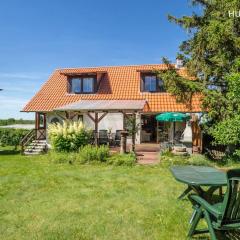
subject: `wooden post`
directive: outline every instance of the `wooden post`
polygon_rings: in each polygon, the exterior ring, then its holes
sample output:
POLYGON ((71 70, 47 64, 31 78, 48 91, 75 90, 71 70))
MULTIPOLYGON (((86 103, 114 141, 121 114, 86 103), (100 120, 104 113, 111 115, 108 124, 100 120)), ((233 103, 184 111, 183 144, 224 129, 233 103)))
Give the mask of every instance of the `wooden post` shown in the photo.
POLYGON ((96 146, 98 146, 98 114, 99 113, 95 112, 95 121, 94 119, 95 127, 95 141, 94 141, 96 146))
POLYGON ((133 113, 133 126, 131 127, 133 127, 132 131, 133 129, 132 134, 132 152, 135 152, 135 147, 136 133, 136 115, 137 114, 133 113))
POLYGON ((128 132, 126 131, 121 131, 121 137, 120 148, 120 152, 121 154, 125 154, 127 151, 127 138, 128 132))
POLYGON ((106 116, 108 112, 104 112, 100 118, 98 116, 98 112, 95 112, 95 117, 92 117, 90 113, 88 112, 87 114, 90 119, 94 122, 95 129, 94 138, 94 143, 97 147, 98 143, 98 123, 106 116))

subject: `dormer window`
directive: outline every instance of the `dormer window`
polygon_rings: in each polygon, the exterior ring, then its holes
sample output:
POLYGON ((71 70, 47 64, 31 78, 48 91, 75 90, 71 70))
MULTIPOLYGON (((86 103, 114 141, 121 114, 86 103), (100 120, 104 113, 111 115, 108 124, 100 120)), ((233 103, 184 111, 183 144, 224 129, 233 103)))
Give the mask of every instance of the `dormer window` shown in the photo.
POLYGON ((83 92, 85 93, 89 93, 94 92, 94 78, 82 78, 83 92))
POLYGON ((141 79, 142 83, 141 84, 141 91, 144 92, 165 92, 164 88, 164 84, 162 79, 159 79, 156 75, 149 73, 151 74, 142 74, 141 79))
POLYGON ((69 80, 69 92, 71 93, 80 94, 89 93, 93 93, 95 92, 96 78, 95 76, 78 76, 76 77, 71 77, 69 80))
POLYGON ((79 78, 72 78, 71 81, 71 88, 70 92, 73 93, 81 93, 81 79, 79 78))
POLYGON ((144 91, 151 92, 156 92, 157 86, 157 77, 155 76, 145 76, 144 79, 144 91))

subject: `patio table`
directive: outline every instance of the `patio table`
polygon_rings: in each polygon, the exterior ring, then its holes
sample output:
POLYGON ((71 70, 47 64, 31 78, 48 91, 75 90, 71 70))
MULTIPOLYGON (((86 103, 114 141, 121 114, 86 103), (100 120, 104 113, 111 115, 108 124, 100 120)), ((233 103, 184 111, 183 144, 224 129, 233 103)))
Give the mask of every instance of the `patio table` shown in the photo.
POLYGON ((189 186, 187 188, 177 199, 181 199, 185 196, 191 191, 193 190, 195 192, 200 196, 206 199, 211 200, 212 194, 213 194, 215 190, 220 189, 220 191, 222 191, 222 187, 227 185, 227 180, 226 173, 222 172, 216 168, 199 166, 174 166, 170 168, 173 175, 176 180, 185 184, 189 186), (208 189, 206 189, 202 187, 206 187, 208 189))

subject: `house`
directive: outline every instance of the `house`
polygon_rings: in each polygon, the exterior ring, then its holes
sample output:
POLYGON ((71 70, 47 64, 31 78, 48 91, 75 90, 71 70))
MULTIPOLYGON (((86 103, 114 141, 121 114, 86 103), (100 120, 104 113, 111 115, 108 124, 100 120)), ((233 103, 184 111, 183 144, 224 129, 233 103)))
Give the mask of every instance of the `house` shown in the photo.
MULTIPOLYGON (((36 112, 36 119, 37 139, 43 139, 47 138, 46 130, 49 123, 61 122, 65 119, 80 120, 87 126, 96 130, 105 129, 110 130, 114 133, 118 130, 124 129, 125 122, 129 114, 136 116, 136 121, 140 124, 140 129, 136 137, 136 143, 149 142, 159 142, 161 139, 161 132, 167 132, 170 136, 172 124, 161 123, 157 123, 155 119, 156 114, 167 112, 177 112, 190 113, 196 119, 201 110, 200 105, 200 97, 194 96, 192 100, 192 106, 190 110, 185 104, 176 102, 175 97, 166 92, 163 86, 163 81, 155 75, 156 70, 160 71, 166 69, 168 65, 162 64, 152 64, 150 65, 116 66, 104 67, 76 68, 57 69, 39 91, 22 110, 25 112, 36 112)), ((198 127, 193 126, 193 144, 200 147, 201 141, 198 127)), ((176 123, 176 131, 182 131, 185 127, 185 123, 176 123)), ((179 75, 187 76, 185 68, 177 67, 179 75)))

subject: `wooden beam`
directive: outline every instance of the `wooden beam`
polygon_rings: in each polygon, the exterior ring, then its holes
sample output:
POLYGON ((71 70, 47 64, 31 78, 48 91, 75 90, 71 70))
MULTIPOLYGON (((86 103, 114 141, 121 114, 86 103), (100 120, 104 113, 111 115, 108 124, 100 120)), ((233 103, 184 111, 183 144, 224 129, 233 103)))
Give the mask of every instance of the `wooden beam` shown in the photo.
POLYGON ((69 120, 69 114, 66 110, 65 112, 66 120, 69 120))
POLYGON ((39 123, 39 114, 37 111, 35 114, 35 129, 38 129, 39 123))
POLYGON ((70 114, 70 116, 71 121, 74 117, 78 115, 78 113, 74 112, 73 111, 74 115, 72 117, 70 114))
POLYGON ((108 113, 108 112, 104 112, 98 120, 98 124, 108 113))
POLYGON ((95 118, 91 116, 92 115, 88 112, 87 114, 90 119, 94 122, 95 122, 95 118))
POLYGON ((56 112, 55 111, 55 115, 59 117, 64 120, 68 120, 60 114, 56 112))

